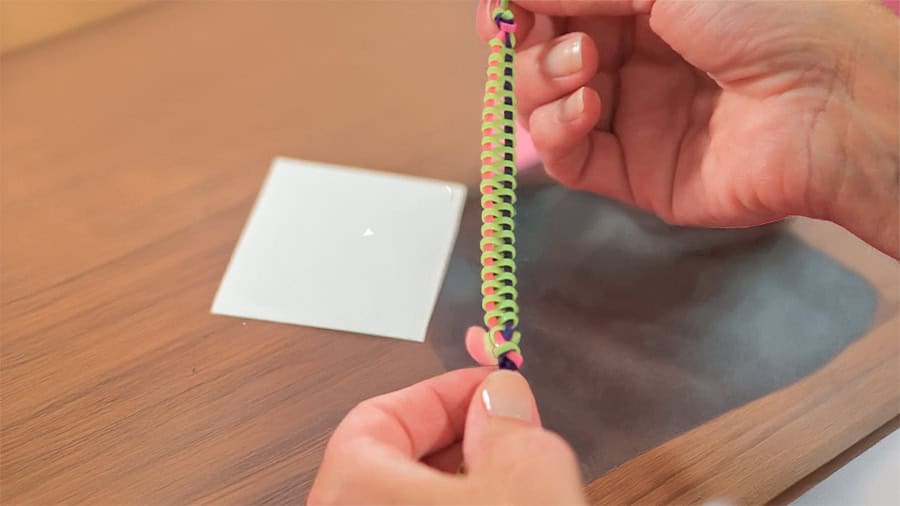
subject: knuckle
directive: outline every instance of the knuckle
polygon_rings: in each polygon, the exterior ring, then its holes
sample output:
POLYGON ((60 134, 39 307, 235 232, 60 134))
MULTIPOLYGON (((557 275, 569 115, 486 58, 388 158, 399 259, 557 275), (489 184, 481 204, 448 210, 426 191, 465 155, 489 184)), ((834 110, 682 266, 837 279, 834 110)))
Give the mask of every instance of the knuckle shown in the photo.
POLYGON ((343 421, 354 421, 358 422, 362 420, 370 421, 380 419, 384 417, 386 413, 382 407, 383 403, 381 396, 366 399, 359 402, 351 409, 345 417, 343 421))
POLYGON ((580 181, 576 174, 565 164, 548 157, 546 157, 544 164, 545 171, 562 186, 571 190, 580 190, 580 181))
POLYGON ((548 173, 552 176, 564 187, 570 190, 580 190, 581 186, 580 181, 574 177, 572 173, 568 171, 555 170, 550 167, 556 167, 558 164, 551 164, 551 166, 547 168, 548 173))

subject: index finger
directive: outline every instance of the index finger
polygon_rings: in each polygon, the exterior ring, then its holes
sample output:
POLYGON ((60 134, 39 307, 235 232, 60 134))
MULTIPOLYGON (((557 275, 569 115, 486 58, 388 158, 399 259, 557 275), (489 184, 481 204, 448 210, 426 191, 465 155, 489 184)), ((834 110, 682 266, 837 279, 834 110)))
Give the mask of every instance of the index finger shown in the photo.
POLYGON ((473 393, 492 369, 485 368, 470 368, 450 372, 421 382, 401 390, 370 399, 361 403, 348 414, 338 427, 329 443, 329 447, 339 448, 353 445, 357 442, 374 443, 416 461, 461 439, 467 412, 473 393))

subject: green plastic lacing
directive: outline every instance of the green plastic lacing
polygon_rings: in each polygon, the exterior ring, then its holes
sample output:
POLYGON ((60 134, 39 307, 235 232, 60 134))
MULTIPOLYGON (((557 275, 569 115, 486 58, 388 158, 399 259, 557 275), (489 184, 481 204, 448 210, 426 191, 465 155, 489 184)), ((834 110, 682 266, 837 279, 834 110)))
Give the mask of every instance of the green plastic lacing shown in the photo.
MULTIPOLYGON (((519 308, 517 303, 514 223, 516 194, 515 133, 515 98, 513 90, 513 79, 515 35, 502 29, 489 43, 491 47, 488 65, 482 128, 483 136, 482 144, 481 191, 482 217, 481 240, 482 286, 484 321, 488 331, 485 335, 485 347, 498 359, 508 352, 520 353, 519 308)), ((507 0, 502 0, 491 16, 499 24, 513 25, 514 17, 507 0)))

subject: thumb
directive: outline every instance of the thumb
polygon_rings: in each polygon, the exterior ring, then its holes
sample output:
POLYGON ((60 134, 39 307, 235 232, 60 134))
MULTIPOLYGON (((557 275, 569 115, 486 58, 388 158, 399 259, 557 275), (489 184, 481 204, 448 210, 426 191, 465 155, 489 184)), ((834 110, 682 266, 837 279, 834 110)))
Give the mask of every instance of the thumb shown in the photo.
POLYGON ((490 494, 489 501, 514 504, 582 504, 584 499, 576 458, 570 446, 559 436, 542 428, 531 389, 522 375, 516 372, 502 370, 490 374, 477 390, 470 405, 466 423, 463 451, 467 472, 471 479, 485 485, 474 488, 490 494))

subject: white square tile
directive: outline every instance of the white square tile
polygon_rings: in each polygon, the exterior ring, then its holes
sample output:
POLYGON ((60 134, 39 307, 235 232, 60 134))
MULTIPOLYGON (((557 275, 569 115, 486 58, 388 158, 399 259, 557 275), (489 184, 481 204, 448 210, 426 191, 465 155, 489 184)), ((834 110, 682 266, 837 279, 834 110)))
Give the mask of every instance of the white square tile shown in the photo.
POLYGON ((281 158, 275 160, 236 248, 213 303, 212 312, 216 314, 341 330, 422 342, 444 276, 457 233, 467 189, 459 184, 281 158))

